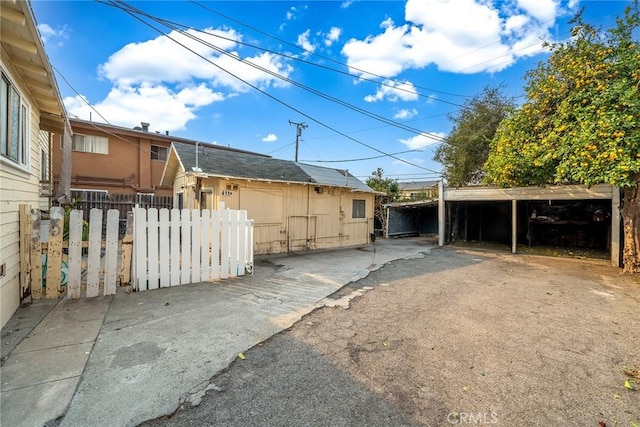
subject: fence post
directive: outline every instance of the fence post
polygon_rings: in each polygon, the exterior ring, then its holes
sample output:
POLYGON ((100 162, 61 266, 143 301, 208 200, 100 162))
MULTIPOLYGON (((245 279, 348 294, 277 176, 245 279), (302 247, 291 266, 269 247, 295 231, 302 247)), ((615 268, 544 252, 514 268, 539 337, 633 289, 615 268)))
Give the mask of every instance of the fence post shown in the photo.
POLYGON ((30 211, 30 207, 25 204, 20 204, 19 207, 20 233, 20 289, 19 300, 21 304, 31 293, 30 285, 31 283, 31 265, 30 246, 32 235, 32 224, 30 211))

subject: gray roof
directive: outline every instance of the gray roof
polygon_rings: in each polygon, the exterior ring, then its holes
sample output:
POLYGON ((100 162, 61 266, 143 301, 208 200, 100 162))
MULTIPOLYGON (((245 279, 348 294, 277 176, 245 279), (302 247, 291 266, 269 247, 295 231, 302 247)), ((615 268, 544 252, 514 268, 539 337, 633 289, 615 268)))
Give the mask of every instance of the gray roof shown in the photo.
POLYGON ((300 163, 296 163, 300 168, 312 178, 315 183, 331 186, 346 187, 367 192, 371 192, 373 190, 346 170, 342 170, 311 165, 300 163))
POLYGON ((431 181, 424 181, 402 182, 397 183, 402 191, 421 190, 430 189, 437 185, 439 181, 435 180, 431 181))
MULTIPOLYGON (((374 191, 349 173, 343 170, 315 166, 278 159, 256 153, 221 150, 214 146, 198 146, 198 166, 204 174, 216 176, 249 179, 313 184, 340 187, 367 192, 374 191)), ((194 145, 174 142, 172 146, 186 171, 192 171, 196 164, 196 151, 194 145)))

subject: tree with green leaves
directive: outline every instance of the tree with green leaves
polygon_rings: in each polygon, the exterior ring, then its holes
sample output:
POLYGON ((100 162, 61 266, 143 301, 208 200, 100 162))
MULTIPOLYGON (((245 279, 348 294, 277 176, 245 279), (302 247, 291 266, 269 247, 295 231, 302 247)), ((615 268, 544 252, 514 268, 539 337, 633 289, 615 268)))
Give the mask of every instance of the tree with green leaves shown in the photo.
POLYGON ((504 85, 493 87, 487 86, 478 94, 466 101, 461 109, 455 113, 448 115, 449 120, 454 123, 450 133, 437 148, 434 155, 434 160, 442 164, 444 168, 444 176, 449 186, 461 186, 480 183, 484 174, 483 166, 488 156, 491 142, 499 124, 507 115, 515 109, 514 99, 503 94, 504 85))
POLYGON ((491 146, 491 150, 485 166, 486 182, 503 186, 581 183, 590 186, 606 182, 623 189, 622 213, 624 233, 624 272, 640 272, 639 196, 640 172, 640 44, 634 37, 640 23, 640 11, 636 0, 617 19, 615 27, 604 31, 584 22, 580 12, 573 20, 572 38, 566 41, 548 44, 551 54, 547 61, 541 63, 526 75, 527 101, 512 115, 501 123, 491 146))
POLYGON ((377 168, 365 182, 373 190, 383 193, 375 196, 374 209, 374 217, 381 223, 383 231, 387 231, 387 222, 385 204, 391 203, 398 200, 400 195, 400 188, 396 179, 384 177, 384 172, 382 168, 377 168))

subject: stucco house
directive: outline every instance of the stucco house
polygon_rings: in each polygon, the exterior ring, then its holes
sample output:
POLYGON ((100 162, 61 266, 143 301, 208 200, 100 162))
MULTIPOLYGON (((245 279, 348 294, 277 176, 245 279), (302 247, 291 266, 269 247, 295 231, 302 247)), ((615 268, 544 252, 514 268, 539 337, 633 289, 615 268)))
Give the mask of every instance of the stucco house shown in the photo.
POLYGON ((65 112, 51 66, 38 31, 30 3, 24 1, 8 2, 3 1, 0 11, 0 155, 0 323, 3 327, 19 306, 22 300, 28 296, 28 289, 20 289, 20 263, 19 204, 27 204, 47 210, 51 204, 50 148, 54 133, 62 134, 65 127, 65 112))
MULTIPOLYGON (((148 123, 141 122, 141 126, 130 128, 102 123, 70 118, 69 122, 73 131, 72 142, 72 153, 71 188, 75 190, 96 191, 117 194, 151 194, 159 196, 170 196, 172 192, 170 187, 162 187, 160 183, 172 140, 180 139, 164 133, 150 132, 148 123)), ((58 135, 52 149, 52 167, 55 184, 59 179, 61 169, 62 145, 58 135)))
POLYGON ((278 159, 259 154, 226 149, 212 145, 195 145, 173 142, 161 184, 173 187, 175 208, 219 209, 223 208, 248 210, 248 219, 254 220, 254 250, 256 254, 277 253, 307 249, 330 248, 369 244, 373 230, 373 204, 375 192, 348 172, 341 170, 315 166, 278 159))

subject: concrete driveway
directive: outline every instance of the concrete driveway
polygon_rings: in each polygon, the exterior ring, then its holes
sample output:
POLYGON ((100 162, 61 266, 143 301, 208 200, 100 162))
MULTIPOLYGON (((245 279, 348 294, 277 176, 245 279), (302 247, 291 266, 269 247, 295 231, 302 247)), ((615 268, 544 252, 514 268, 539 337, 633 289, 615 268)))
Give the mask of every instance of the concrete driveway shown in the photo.
POLYGON ((115 296, 76 301, 41 302, 19 309, 2 331, 2 354, 1 425, 16 426, 59 425, 64 426, 130 426, 172 412, 185 403, 196 404, 210 386, 209 379, 230 364, 237 355, 292 325, 305 314, 324 303, 323 299, 348 283, 359 280, 392 260, 424 256, 433 246, 424 238, 383 241, 365 247, 257 258, 253 275, 215 283, 203 283, 129 294, 120 288, 115 296))

